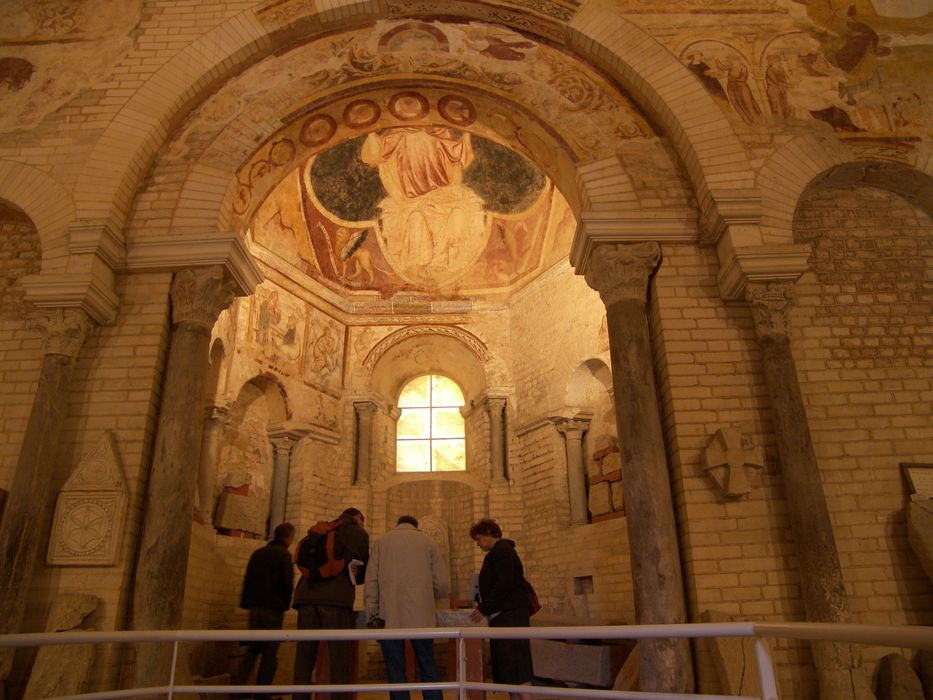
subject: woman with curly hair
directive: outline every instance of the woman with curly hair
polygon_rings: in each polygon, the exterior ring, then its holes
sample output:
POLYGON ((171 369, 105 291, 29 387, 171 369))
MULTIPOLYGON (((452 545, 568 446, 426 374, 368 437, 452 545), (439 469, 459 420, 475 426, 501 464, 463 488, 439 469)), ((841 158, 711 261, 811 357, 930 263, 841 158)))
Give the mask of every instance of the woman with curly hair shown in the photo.
MULTIPOLYGON (((477 623, 487 616, 490 627, 530 627, 529 598, 525 582, 523 565, 515 549, 514 541, 502 538, 502 529, 493 519, 484 519, 472 524, 469 535, 486 554, 479 576, 479 601, 470 618, 477 623)), ((532 684, 533 670, 530 643, 528 639, 492 639, 490 645, 493 682, 513 685, 532 684)), ((510 700, 530 700, 530 694, 509 692, 510 700)))

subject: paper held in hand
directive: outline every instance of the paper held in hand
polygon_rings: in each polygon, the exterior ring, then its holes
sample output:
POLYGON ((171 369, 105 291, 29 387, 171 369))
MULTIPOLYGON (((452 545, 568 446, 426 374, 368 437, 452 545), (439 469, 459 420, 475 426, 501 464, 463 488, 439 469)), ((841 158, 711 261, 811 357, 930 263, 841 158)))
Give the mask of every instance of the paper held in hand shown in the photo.
POLYGON ((349 574, 351 582, 354 586, 358 585, 357 582, 356 575, 359 567, 363 565, 362 561, 358 559, 352 559, 348 564, 349 574))

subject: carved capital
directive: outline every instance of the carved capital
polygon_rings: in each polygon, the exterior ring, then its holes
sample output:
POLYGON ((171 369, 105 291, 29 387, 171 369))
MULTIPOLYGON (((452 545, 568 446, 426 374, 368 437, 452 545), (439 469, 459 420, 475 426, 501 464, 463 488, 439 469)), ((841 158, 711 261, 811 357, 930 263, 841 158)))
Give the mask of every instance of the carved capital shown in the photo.
POLYGON ((490 416, 494 418, 497 417, 501 419, 502 414, 506 406, 507 399, 502 397, 488 397, 484 403, 485 409, 490 416))
POLYGON ((648 280, 662 258, 660 248, 656 242, 644 242, 635 244, 604 245, 597 248, 587 267, 584 277, 588 285, 599 293, 602 300, 607 307, 620 300, 633 300, 646 301, 648 280))
POLYGON ((353 403, 355 413, 358 416, 371 418, 376 412, 378 408, 375 402, 369 401, 361 401, 353 403))
POLYGON ((48 355, 53 354, 62 355, 72 358, 76 358, 92 327, 93 322, 87 313, 79 308, 42 309, 38 315, 36 326, 43 336, 43 354, 48 355))
POLYGON ((750 284, 746 290, 746 298, 751 309, 759 339, 771 336, 786 336, 789 331, 789 312, 794 300, 793 289, 791 283, 770 283, 768 284, 750 284))
POLYGON ((270 437, 270 441, 275 451, 277 458, 286 459, 290 457, 293 448, 298 441, 295 437, 288 435, 281 435, 274 437, 270 437))
POLYGON ((582 433, 589 429, 590 422, 586 420, 561 418, 554 421, 555 426, 560 433, 569 439, 582 439, 582 433))
POLYGON ((220 312, 229 307, 236 295, 236 285, 225 273, 220 265, 202 268, 186 268, 175 273, 171 291, 173 318, 173 324, 190 323, 200 326, 210 331, 217 319, 220 312))

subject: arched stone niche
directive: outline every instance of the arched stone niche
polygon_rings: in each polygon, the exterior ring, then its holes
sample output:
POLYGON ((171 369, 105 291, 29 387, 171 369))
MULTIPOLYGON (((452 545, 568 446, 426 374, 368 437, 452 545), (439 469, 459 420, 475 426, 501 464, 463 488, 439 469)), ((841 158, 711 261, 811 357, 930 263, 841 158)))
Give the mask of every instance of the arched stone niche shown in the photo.
MULTIPOLYGON (((476 409, 485 401, 492 383, 488 375, 498 378, 502 373, 497 369, 500 365, 481 340, 466 330, 450 325, 408 326, 389 335, 373 348, 363 362, 364 368, 372 368, 368 388, 379 409, 374 418, 373 433, 378 436, 373 440, 370 479, 375 488, 382 482, 407 475, 397 475, 395 470, 396 406, 401 388, 413 378, 430 373, 443 375, 456 382, 463 392, 465 402, 463 410, 466 433, 466 475, 472 482, 487 483, 490 472, 490 434, 487 423, 488 413, 476 409)), ((443 478, 443 474, 435 474, 434 478, 443 478)))
POLYGON ((287 396, 283 387, 273 378, 258 376, 243 385, 229 411, 227 418, 220 432, 216 454, 217 489, 219 496, 214 522, 215 527, 225 532, 246 532, 260 535, 266 532, 275 463, 274 449, 269 437, 269 427, 284 422, 287 417, 287 396))

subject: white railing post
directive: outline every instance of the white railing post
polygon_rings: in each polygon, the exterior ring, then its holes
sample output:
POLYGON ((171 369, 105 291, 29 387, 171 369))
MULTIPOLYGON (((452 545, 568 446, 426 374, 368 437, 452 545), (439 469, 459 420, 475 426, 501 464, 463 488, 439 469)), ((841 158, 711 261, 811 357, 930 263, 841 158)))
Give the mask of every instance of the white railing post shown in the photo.
POLYGON ((466 700, 466 690, 465 686, 466 676, 466 641, 462 634, 457 637, 457 678, 459 685, 458 692, 460 700, 466 700))
POLYGON ((756 659, 759 674, 762 700, 779 700, 777 686, 769 647, 766 639, 755 637, 755 643, 756 659))
POLYGON ((168 689, 167 700, 172 700, 174 688, 174 684, 178 650, 179 640, 175 639, 173 642, 171 663, 170 668, 170 676, 168 680, 169 685, 168 689))

